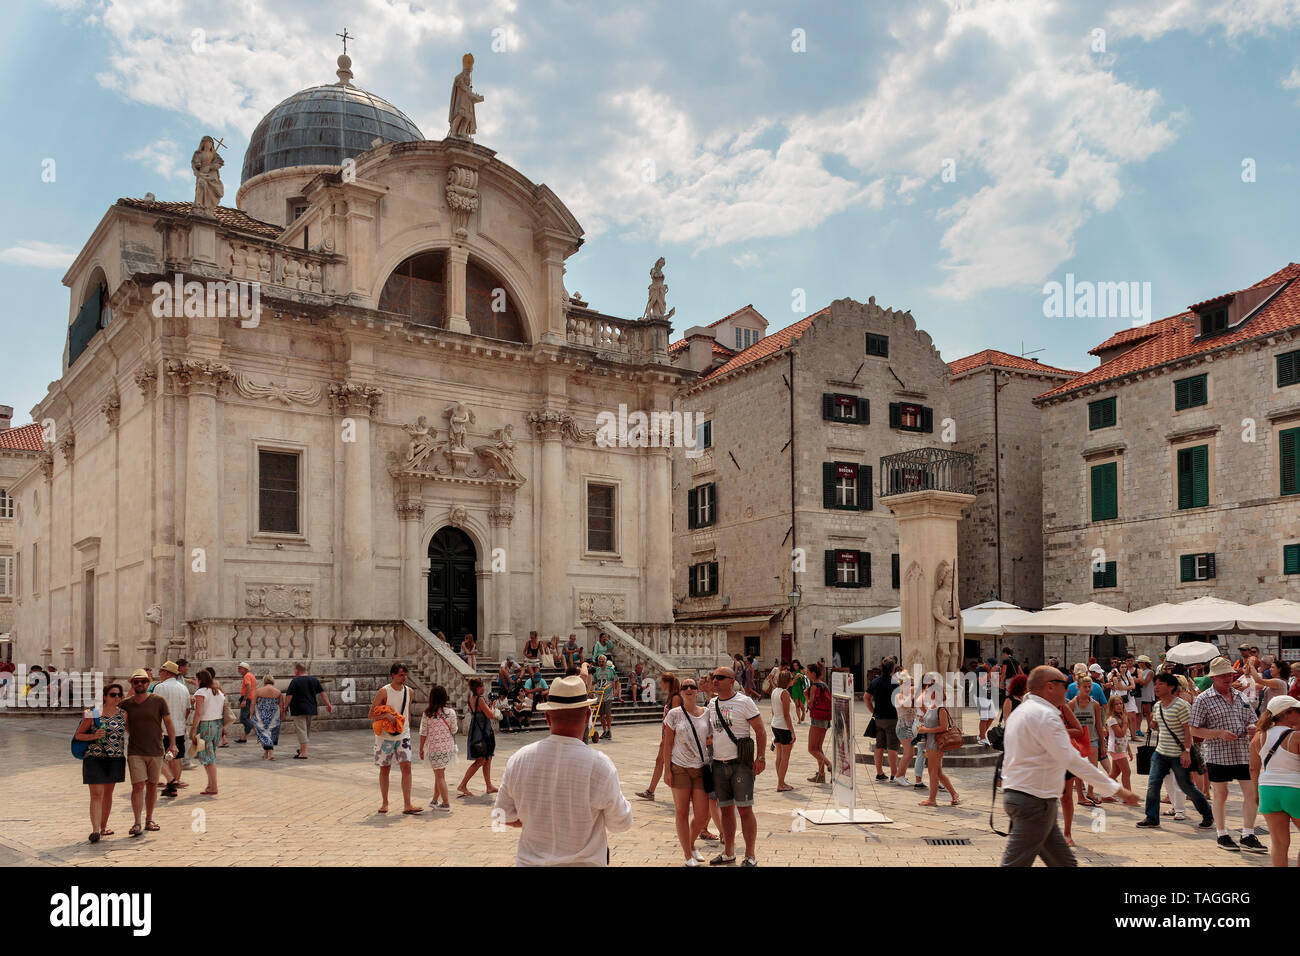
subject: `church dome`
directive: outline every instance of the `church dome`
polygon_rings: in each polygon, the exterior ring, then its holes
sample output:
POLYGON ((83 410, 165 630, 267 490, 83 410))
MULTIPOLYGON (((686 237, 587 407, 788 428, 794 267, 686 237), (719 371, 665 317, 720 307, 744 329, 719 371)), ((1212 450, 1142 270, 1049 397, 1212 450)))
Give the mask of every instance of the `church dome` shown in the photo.
POLYGON ((388 101, 351 84, 350 57, 339 56, 339 82, 305 89, 285 99, 262 118, 251 136, 242 167, 241 184, 262 173, 287 167, 325 165, 335 166, 372 148, 376 138, 385 143, 422 141, 424 137, 412 121, 388 101))

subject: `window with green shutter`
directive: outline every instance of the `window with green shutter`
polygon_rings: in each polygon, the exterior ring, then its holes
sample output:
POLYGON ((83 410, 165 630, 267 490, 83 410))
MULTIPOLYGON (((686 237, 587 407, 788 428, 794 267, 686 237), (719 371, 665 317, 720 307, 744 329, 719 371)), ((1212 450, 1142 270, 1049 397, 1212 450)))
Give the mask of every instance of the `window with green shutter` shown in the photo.
POLYGON ((1282 387, 1300 384, 1300 349, 1286 353, 1280 354, 1276 357, 1277 386, 1282 387))
POLYGON ((1282 430, 1279 434, 1279 452, 1281 473, 1280 490, 1281 495, 1300 494, 1300 428, 1282 430))
POLYGON ((1283 573, 1288 575, 1293 574, 1300 574, 1300 543, 1285 545, 1283 549, 1283 573))
POLYGON ((1208 506, 1208 445, 1200 445, 1195 447, 1180 449, 1177 454, 1177 473, 1178 509, 1182 510, 1208 506))
POLYGON ((1118 494, 1117 477, 1118 467, 1115 461, 1091 467, 1091 521, 1112 520, 1118 518, 1118 494))
POLYGON ((1093 588, 1096 589, 1117 587, 1117 562, 1112 561, 1105 563, 1102 569, 1093 571, 1093 588))
POLYGON ((1206 405, 1208 401, 1207 373, 1175 381, 1175 409, 1179 410, 1206 405))
POLYGON ((1213 579, 1216 577, 1216 557, 1214 553, 1197 553, 1180 555, 1180 582, 1190 582, 1213 579))
MULTIPOLYGON (((894 589, 900 589, 900 571, 899 554, 895 553, 891 555, 891 587, 894 589)), ((1300 556, 1300 550, 1296 553, 1300 556)), ((1300 548, 1300 546, 1295 547, 1300 548)))
POLYGON ((1089 430, 1095 430, 1113 426, 1117 423, 1116 404, 1116 397, 1113 396, 1089 403, 1089 430))

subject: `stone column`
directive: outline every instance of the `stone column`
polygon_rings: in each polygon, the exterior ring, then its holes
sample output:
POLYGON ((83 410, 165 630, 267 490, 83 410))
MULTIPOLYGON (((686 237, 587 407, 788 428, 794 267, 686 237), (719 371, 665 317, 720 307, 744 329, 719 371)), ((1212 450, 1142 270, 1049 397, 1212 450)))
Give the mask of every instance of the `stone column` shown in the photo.
POLYGON ((559 634, 566 640, 572 623, 565 586, 567 561, 569 557, 564 530, 564 463, 563 442, 565 425, 573 421, 566 414, 556 411, 547 411, 530 415, 534 433, 541 444, 541 482, 534 500, 540 510, 541 528, 539 543, 542 553, 534 554, 534 565, 538 566, 541 592, 541 618, 538 633, 559 634))
POLYGON ((671 448, 651 448, 644 451, 647 456, 647 486, 646 506, 642 517, 645 546, 642 574, 643 590, 640 620, 669 623, 673 621, 671 554, 672 543, 671 500, 671 448))
POLYGON ((446 260, 446 272, 444 278, 446 293, 447 326, 449 330, 467 334, 471 331, 466 312, 466 275, 468 255, 467 250, 460 246, 454 246, 448 249, 446 260))
POLYGON ((509 544, 510 528, 514 514, 512 503, 495 502, 488 513, 492 553, 486 556, 485 562, 489 569, 488 585, 491 593, 491 641, 499 656, 519 651, 517 638, 512 626, 510 579, 512 563, 509 544), (498 566, 497 555, 502 556, 504 563, 498 566))
POLYGON ((427 591, 423 587, 422 564, 424 557, 420 552, 421 531, 424 513, 423 501, 409 499, 397 505, 402 537, 401 598, 401 613, 403 618, 427 622, 427 591))
POLYGON ((342 491, 342 526, 341 530, 342 592, 339 604, 343 618, 370 619, 374 616, 373 494, 372 485, 370 418, 383 394, 382 389, 363 383, 346 381, 330 386, 330 394, 336 410, 341 417, 340 432, 344 439, 344 479, 342 491))
MULTIPOLYGON (((957 524, 965 508, 976 499, 974 495, 927 490, 888 496, 880 500, 898 517, 903 665, 911 670, 919 660, 923 672, 935 670, 937 659, 931 615, 938 568, 942 561, 953 566, 957 555, 957 524)), ((960 566, 954 569, 955 594, 960 594, 960 566)), ((956 614, 960 613, 959 599, 956 603, 956 614)), ((913 669, 914 678, 921 676, 913 669)))
POLYGON ((218 616, 221 535, 220 530, 220 466, 218 455, 217 401, 223 387, 232 377, 230 366, 204 359, 180 359, 167 362, 167 372, 177 389, 187 395, 187 419, 183 567, 184 621, 218 616))

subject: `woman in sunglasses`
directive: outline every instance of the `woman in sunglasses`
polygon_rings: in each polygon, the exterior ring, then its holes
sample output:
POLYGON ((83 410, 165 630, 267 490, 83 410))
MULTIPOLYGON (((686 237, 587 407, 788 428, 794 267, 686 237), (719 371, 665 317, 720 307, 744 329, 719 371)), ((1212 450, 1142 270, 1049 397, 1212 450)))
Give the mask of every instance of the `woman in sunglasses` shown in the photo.
POLYGON ((89 842, 97 843, 102 836, 113 835, 108 825, 115 785, 125 780, 126 770, 125 744, 126 740, 125 713, 119 708, 124 692, 121 684, 113 683, 104 688, 101 709, 97 718, 94 711, 85 711, 75 736, 78 741, 89 742, 89 746, 83 758, 82 782, 90 787, 90 814, 92 825, 89 842))
MULTIPOLYGON (((665 671, 660 678, 660 690, 665 701, 664 710, 665 722, 673 708, 678 707, 684 702, 680 690, 680 679, 674 674, 665 671)), ((658 749, 652 779, 648 788, 634 795, 650 801, 655 801, 655 790, 662 776, 671 783, 671 777, 667 770, 667 751, 663 744, 663 737, 661 732, 661 745, 658 749)))
POLYGON ((680 689, 682 704, 668 711, 664 720, 663 749, 669 756, 669 770, 667 775, 673 795, 677 835, 685 856, 685 866, 696 867, 702 865, 704 857, 695 847, 695 842, 708 823, 710 814, 704 771, 709 762, 711 739, 710 721, 707 712, 697 703, 698 681, 688 677, 681 682, 680 689))

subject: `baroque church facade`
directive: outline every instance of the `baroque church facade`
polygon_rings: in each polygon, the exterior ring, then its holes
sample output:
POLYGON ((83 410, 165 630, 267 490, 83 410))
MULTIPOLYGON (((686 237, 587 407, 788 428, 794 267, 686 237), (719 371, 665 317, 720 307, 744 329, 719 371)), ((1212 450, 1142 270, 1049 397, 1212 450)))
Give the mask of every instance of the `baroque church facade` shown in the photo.
POLYGON ((206 138, 194 156, 195 202, 123 199, 111 206, 67 272, 71 324, 61 375, 31 414, 45 430, 45 450, 10 487, 18 506, 15 656, 58 666, 115 670, 185 650, 197 659, 344 657, 393 640, 392 623, 417 622, 457 643, 471 631, 488 655, 508 653, 529 630, 564 636, 591 621, 672 622, 670 449, 606 447, 596 442, 596 416, 619 408, 669 411, 678 386, 693 375, 668 360, 669 322, 652 291, 646 315, 632 321, 601 314, 565 290, 565 262, 583 243, 582 228, 560 199, 475 143, 470 58, 453 89, 448 138, 428 141, 399 109, 352 84, 351 61, 342 56, 336 83, 305 89, 272 109, 251 137, 234 206, 223 205, 219 145, 206 138))

